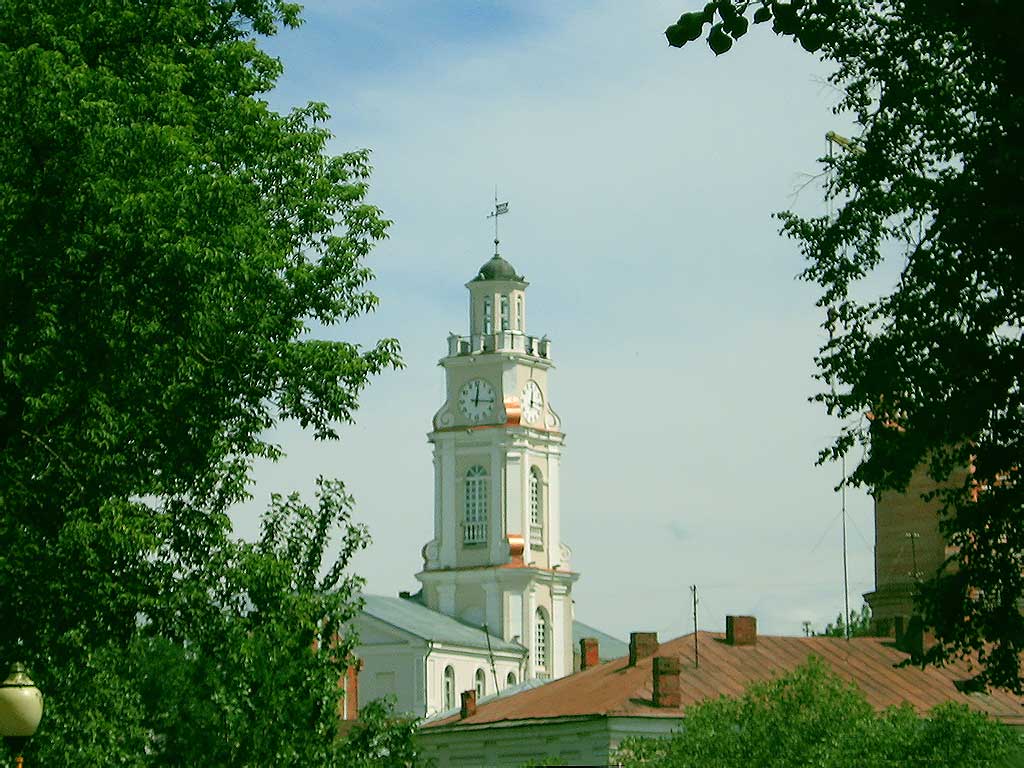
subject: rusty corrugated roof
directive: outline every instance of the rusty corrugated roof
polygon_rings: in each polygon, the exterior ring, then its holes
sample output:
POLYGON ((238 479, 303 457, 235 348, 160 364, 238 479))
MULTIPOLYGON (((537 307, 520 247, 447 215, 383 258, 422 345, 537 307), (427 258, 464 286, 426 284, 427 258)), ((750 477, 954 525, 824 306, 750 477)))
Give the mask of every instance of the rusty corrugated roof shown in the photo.
POLYGON ((820 656, 840 677, 855 682, 876 710, 908 702, 922 713, 943 702, 960 702, 1011 725, 1024 725, 1024 698, 1000 691, 985 694, 960 692, 954 683, 969 678, 976 672, 964 660, 941 668, 896 667, 908 657, 888 638, 852 638, 759 636, 754 646, 732 646, 725 643, 724 633, 697 632, 700 667, 694 668, 694 642, 692 633, 661 644, 656 655, 679 657, 682 708, 659 708, 652 704, 652 657, 641 659, 635 667, 629 667, 627 656, 552 682, 541 687, 480 705, 474 715, 463 720, 456 716, 429 723, 424 728, 581 716, 611 716, 680 717, 685 707, 712 697, 741 695, 751 682, 766 680, 795 669, 812 654, 820 656))

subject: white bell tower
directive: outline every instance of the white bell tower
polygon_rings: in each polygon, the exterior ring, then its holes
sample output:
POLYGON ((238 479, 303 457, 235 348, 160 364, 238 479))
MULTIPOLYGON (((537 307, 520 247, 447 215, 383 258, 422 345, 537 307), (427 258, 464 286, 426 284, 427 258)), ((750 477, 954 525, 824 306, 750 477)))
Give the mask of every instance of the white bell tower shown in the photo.
POLYGON ((470 293, 469 336, 449 335, 447 355, 439 361, 446 375, 446 400, 435 416, 428 438, 432 444, 435 475, 434 538, 423 547, 424 567, 418 576, 427 606, 476 626, 486 625, 490 634, 521 643, 530 650, 525 677, 560 677, 573 672, 571 587, 578 575, 570 571, 569 550, 560 540, 559 467, 564 438, 559 419, 550 404, 551 343, 526 333, 526 288, 528 284, 497 252, 466 285, 470 293))

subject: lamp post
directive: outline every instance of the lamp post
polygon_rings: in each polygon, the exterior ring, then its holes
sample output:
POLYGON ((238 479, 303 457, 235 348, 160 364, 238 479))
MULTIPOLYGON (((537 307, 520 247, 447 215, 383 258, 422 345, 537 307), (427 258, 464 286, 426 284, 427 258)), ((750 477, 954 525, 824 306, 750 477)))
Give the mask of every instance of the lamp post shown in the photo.
POLYGON ((0 734, 14 753, 16 768, 22 768, 24 764, 22 753, 25 743, 35 732, 40 721, 43 709, 43 700, 42 695, 29 676, 23 664, 15 662, 11 667, 8 677, 0 685, 0 734))

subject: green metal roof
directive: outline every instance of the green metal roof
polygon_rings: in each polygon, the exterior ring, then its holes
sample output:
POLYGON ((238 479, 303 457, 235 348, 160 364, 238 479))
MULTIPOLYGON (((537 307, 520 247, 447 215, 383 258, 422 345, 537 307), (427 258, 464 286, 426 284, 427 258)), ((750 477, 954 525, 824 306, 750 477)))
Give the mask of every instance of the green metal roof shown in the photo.
POLYGON ((517 274, 513 266, 507 261, 496 254, 478 269, 478 274, 472 281, 502 280, 523 282, 524 278, 517 274))
POLYGON ((595 628, 578 621, 574 621, 572 630, 574 651, 578 652, 580 639, 591 637, 598 639, 599 660, 606 661, 629 655, 629 648, 628 644, 595 628))
MULTIPOLYGON (((442 613, 428 608, 415 599, 397 598, 374 595, 362 595, 365 602, 363 612, 368 615, 423 639, 448 644, 483 649, 488 649, 487 636, 480 628, 464 623, 442 613)), ((525 652, 525 648, 519 644, 506 641, 491 635, 490 646, 495 651, 525 652)))

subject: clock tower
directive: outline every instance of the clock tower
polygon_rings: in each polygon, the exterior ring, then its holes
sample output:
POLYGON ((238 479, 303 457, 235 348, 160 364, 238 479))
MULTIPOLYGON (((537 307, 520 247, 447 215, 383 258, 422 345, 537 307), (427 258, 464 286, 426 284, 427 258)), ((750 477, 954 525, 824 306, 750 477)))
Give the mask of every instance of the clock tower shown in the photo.
POLYGON ((447 355, 438 362, 446 376, 446 400, 434 417, 431 433, 435 478, 433 539, 423 547, 424 568, 416 577, 422 584, 426 606, 471 624, 487 627, 489 634, 519 643, 529 649, 524 677, 557 678, 573 672, 571 586, 578 576, 570 571, 569 550, 561 541, 559 498, 559 467, 564 435, 550 400, 551 344, 547 338, 526 334, 526 280, 497 252, 466 285, 470 293, 469 335, 449 335, 447 355))

